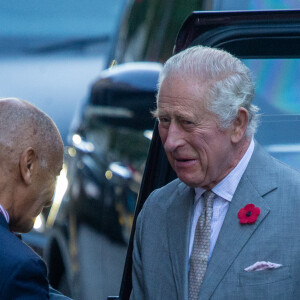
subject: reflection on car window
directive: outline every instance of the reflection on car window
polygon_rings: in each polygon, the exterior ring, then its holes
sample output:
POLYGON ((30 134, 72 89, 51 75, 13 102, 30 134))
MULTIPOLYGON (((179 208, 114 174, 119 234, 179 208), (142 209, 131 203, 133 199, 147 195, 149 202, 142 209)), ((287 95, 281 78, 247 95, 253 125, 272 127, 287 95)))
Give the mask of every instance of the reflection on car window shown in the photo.
POLYGON ((256 94, 254 102, 260 108, 261 122, 256 135, 256 139, 274 156, 280 160, 300 170, 300 94, 299 89, 300 67, 300 59, 267 59, 265 60, 244 60, 245 64, 251 69, 254 78, 256 89, 256 94))
POLYGON ((131 119, 123 120, 119 118, 111 118, 111 122, 107 122, 108 118, 99 117, 89 120, 89 127, 87 139, 95 145, 95 150, 98 154, 107 156, 108 161, 112 162, 115 161, 122 161, 127 163, 131 170, 134 170, 140 173, 140 177, 142 176, 149 146, 151 138, 147 133, 152 131, 154 125, 154 121, 151 117, 150 112, 147 119, 143 119, 149 124, 147 130, 140 126, 135 127, 131 126, 132 121, 131 119), (126 120, 129 126, 126 126, 126 120))
POLYGON ((245 0, 241 1, 231 0, 213 0, 213 10, 253 10, 274 9, 298 9, 299 7, 299 0, 263 0, 265 1, 259 0, 245 0))

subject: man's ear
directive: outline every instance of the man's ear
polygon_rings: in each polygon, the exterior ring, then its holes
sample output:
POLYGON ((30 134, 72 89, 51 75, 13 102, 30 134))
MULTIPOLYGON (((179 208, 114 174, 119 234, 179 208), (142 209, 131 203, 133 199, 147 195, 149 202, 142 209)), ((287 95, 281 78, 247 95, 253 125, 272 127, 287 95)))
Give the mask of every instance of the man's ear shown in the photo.
POLYGON ((26 148, 21 154, 20 160, 19 163, 21 176, 26 185, 30 185, 31 183, 33 171, 38 167, 38 159, 35 150, 31 147, 26 148))
POLYGON ((242 108, 239 108, 238 114, 236 118, 233 123, 233 131, 231 137, 233 143, 238 143, 245 135, 246 130, 248 125, 248 121, 249 117, 248 116, 248 112, 245 108, 241 107, 242 108))

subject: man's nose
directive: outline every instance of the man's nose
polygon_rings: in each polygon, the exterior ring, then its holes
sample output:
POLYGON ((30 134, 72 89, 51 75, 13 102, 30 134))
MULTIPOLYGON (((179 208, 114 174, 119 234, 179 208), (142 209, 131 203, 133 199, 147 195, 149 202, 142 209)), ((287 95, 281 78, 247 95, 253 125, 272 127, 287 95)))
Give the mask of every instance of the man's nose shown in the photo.
POLYGON ((169 152, 173 152, 175 150, 183 144, 183 140, 182 131, 179 126, 179 125, 174 122, 171 122, 171 123, 168 130, 166 139, 164 145, 165 150, 169 152))

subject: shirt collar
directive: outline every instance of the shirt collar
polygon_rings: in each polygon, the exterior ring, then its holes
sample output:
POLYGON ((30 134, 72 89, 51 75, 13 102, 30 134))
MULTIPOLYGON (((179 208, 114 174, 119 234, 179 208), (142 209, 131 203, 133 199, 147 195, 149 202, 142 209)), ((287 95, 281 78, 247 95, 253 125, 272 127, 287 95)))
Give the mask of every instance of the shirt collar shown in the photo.
MULTIPOLYGON (((248 148, 246 152, 235 168, 221 181, 212 189, 213 192, 220 197, 230 202, 231 201, 237 187, 241 178, 245 171, 252 155, 254 150, 254 142, 253 137, 248 148)), ((200 199, 201 196, 205 191, 206 190, 200 187, 198 187, 196 188, 195 189, 195 199, 200 199)))
POLYGON ((8 224, 9 222, 9 215, 7 211, 3 208, 1 204, 0 205, 0 213, 2 213, 5 218, 7 222, 8 224))

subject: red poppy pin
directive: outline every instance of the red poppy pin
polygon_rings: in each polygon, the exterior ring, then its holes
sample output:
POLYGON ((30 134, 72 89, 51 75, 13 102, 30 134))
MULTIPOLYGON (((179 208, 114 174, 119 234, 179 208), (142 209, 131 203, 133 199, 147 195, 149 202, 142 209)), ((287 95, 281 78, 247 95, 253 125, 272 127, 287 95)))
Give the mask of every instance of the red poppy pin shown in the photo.
POLYGON ((257 218, 260 214, 260 208, 255 206, 254 204, 247 204, 245 207, 240 209, 238 213, 238 217, 241 224, 254 224, 257 219, 257 218))

